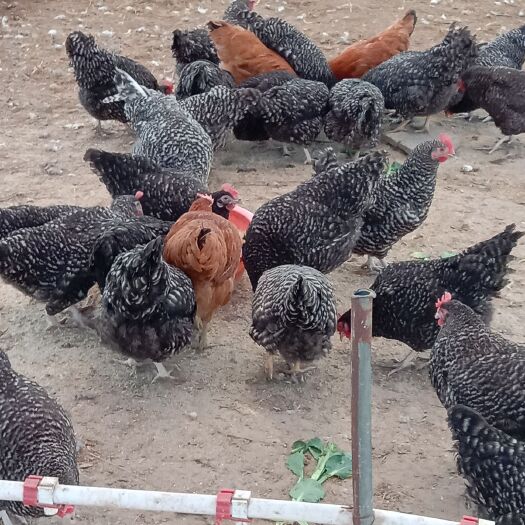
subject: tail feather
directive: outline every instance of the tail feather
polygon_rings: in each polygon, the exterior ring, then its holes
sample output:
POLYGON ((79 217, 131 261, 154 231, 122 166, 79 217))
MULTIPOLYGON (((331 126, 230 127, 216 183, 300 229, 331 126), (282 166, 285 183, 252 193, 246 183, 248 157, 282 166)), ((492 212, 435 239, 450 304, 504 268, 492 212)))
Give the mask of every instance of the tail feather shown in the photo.
POLYGON ((102 102, 107 104, 108 103, 133 100, 139 98, 146 98, 148 95, 145 89, 130 75, 124 71, 118 68, 115 68, 116 72, 114 78, 115 85, 117 89, 117 94, 105 98, 102 102))

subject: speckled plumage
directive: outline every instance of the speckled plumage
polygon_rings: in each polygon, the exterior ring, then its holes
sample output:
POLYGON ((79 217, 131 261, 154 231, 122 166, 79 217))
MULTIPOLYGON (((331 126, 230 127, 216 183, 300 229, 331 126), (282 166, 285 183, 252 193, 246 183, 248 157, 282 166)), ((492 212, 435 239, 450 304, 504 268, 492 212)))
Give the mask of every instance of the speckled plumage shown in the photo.
POLYGON ((250 88, 242 88, 234 89, 224 86, 218 86, 205 93, 187 98, 180 102, 182 108, 190 114, 203 128, 211 138, 215 150, 223 148, 232 130, 245 116, 249 111, 256 111, 260 104, 261 94, 258 90, 250 88))
POLYGON ((179 75, 179 79, 175 93, 178 100, 183 100, 191 96, 209 92, 213 88, 217 86, 225 86, 231 88, 235 87, 234 79, 230 73, 222 69, 220 69, 218 65, 206 60, 199 60, 185 65, 182 69, 179 75))
POLYGON ((431 382, 443 406, 447 409, 457 404, 463 404, 477 411, 492 425, 508 433, 525 436, 525 390, 523 386, 523 378, 525 374, 525 346, 512 342, 491 331, 480 317, 469 307, 454 299, 443 304, 438 311, 446 315, 444 323, 432 348, 429 366, 431 382))
POLYGON ((176 60, 178 74, 180 74, 185 66, 194 62, 204 60, 212 63, 218 65, 220 62, 214 45, 209 36, 207 28, 196 28, 189 30, 177 30, 173 31, 173 37, 171 49, 173 56, 176 60))
POLYGON ((82 209, 76 213, 55 219, 41 226, 20 230, 0 241, 0 273, 4 280, 29 295, 47 302, 46 310, 51 316, 83 299, 93 282, 85 279, 85 271, 88 266, 91 253, 95 240, 115 220, 137 215, 137 202, 133 196, 120 196, 114 200, 111 208, 94 207, 82 209))
POLYGON ((374 191, 381 173, 386 167, 386 157, 377 152, 368 155, 355 162, 338 165, 333 150, 328 147, 314 166, 315 174, 311 179, 299 185, 295 190, 272 199, 257 210, 247 232, 243 252, 244 263, 254 291, 263 272, 276 266, 290 264, 309 266, 327 274, 348 259, 361 227, 364 213, 372 203, 374 191))
POLYGON ((361 78, 375 85, 381 90, 385 101, 385 108, 396 110, 402 117, 407 118, 417 115, 431 115, 445 109, 458 89, 458 81, 461 75, 473 62, 477 55, 477 48, 474 39, 467 28, 456 28, 452 26, 443 41, 426 51, 408 51, 400 53, 372 69, 361 78))
POLYGON ((162 237, 150 241, 146 246, 141 246, 120 255, 115 260, 107 277, 102 300, 101 322, 103 336, 113 342, 124 353, 136 358, 145 359, 149 358, 156 362, 164 361, 190 343, 196 309, 195 296, 191 281, 182 271, 165 263, 162 257, 162 237))
POLYGON ((79 206, 65 205, 39 206, 27 205, 18 205, 0 209, 0 239, 1 239, 18 230, 42 225, 61 216, 69 215, 81 209, 79 206))
POLYGON ((417 145, 398 171, 392 174, 383 174, 376 189, 376 196, 374 204, 364 215, 364 223, 353 250, 357 254, 384 258, 392 246, 404 236, 413 231, 423 223, 428 214, 434 195, 439 162, 432 158, 432 151, 445 146, 438 140, 431 140, 417 145))
POLYGON ((117 70, 115 81, 119 94, 108 98, 106 102, 111 103, 116 100, 123 100, 126 117, 137 136, 132 150, 132 154, 146 157, 160 166, 192 174, 202 182, 207 183, 213 157, 213 148, 211 139, 198 122, 186 111, 182 107, 175 96, 166 96, 152 90, 145 89, 138 85, 131 77, 121 70, 117 70))
POLYGON ((487 519, 496 520, 496 525, 525 525, 525 442, 519 441, 490 425, 484 417, 476 411, 466 406, 459 404, 448 410, 448 419, 457 451, 456 460, 459 473, 466 479, 468 496, 479 506, 482 513, 487 513, 487 519))
POLYGON ((90 163, 91 168, 104 184, 111 195, 115 197, 119 195, 134 194, 138 191, 142 191, 141 204, 144 214, 153 216, 163 220, 175 222, 180 216, 188 211, 198 192, 207 192, 207 186, 193 176, 191 172, 184 171, 180 172, 172 169, 159 167, 153 162, 144 157, 127 154, 112 153, 94 149, 88 149, 84 156, 84 160, 90 163))
POLYGON ((311 361, 327 355, 331 348, 331 339, 336 327, 336 309, 334 292, 329 280, 319 271, 306 266, 284 265, 267 270, 260 279, 252 301, 252 321, 250 335, 254 341, 272 354, 280 353, 289 364, 299 361, 311 361))
POLYGON ((428 350, 432 347, 439 332, 439 328, 435 320, 435 301, 446 291, 475 310, 489 322, 491 316, 490 299, 506 285, 507 264, 512 257, 510 253, 523 233, 514 231, 514 225, 510 225, 502 232, 488 240, 479 243, 450 258, 425 261, 407 261, 389 264, 377 277, 371 287, 376 293, 373 311, 373 336, 402 341, 416 351, 428 350))
POLYGON ((322 51, 311 39, 291 24, 277 17, 265 18, 253 11, 244 10, 237 13, 235 23, 250 30, 268 47, 283 57, 300 77, 309 80, 322 82, 329 87, 335 84, 336 80, 322 51))
POLYGON ((372 84, 356 79, 347 79, 339 82, 331 88, 328 105, 329 109, 324 119, 324 132, 330 140, 348 145, 353 149, 372 148, 378 145, 381 130, 384 110, 384 100, 380 90, 372 84))
POLYGON ((128 122, 124 110, 124 104, 118 101, 111 104, 101 103, 105 98, 117 94, 117 88, 114 79, 116 67, 120 68, 132 76, 139 84, 151 89, 163 91, 153 74, 146 68, 140 64, 128 58, 110 52, 98 47, 93 36, 77 31, 69 34, 66 41, 66 50, 75 74, 76 81, 79 87, 79 98, 82 105, 90 115, 99 120, 106 120, 113 119, 122 122, 128 122))
POLYGON ((477 66, 471 68, 461 76, 470 100, 477 106, 487 111, 503 134, 508 136, 515 135, 525 132, 525 99, 523 95, 525 91, 525 72, 520 70, 506 67, 493 67, 477 66))
POLYGON ((159 236, 163 236, 167 234, 172 224, 172 221, 163 221, 153 217, 143 216, 117 221, 103 232, 97 239, 94 245, 90 260, 90 265, 89 270, 96 280, 101 291, 104 290, 106 277, 109 272, 114 261, 119 254, 134 249, 135 247, 144 245, 155 239, 159 236))
MULTIPOLYGON (((76 461, 76 442, 73 427, 69 418, 63 409, 42 387, 19 374, 12 368, 6 354, 0 350, 0 480, 24 481, 29 475, 37 475, 58 477, 61 484, 70 485, 79 485, 79 476, 76 461)), ((44 515, 43 510, 35 507, 27 507, 17 502, 0 501, 0 510, 5 510, 16 515, 30 517, 40 517, 44 515)))

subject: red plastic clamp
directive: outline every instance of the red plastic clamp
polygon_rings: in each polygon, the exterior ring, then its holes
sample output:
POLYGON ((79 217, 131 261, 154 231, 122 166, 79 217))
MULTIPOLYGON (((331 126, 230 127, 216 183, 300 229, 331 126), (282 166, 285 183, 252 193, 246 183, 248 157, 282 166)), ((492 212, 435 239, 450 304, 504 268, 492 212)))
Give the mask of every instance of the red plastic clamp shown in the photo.
POLYGON ((463 518, 461 520, 460 525, 477 525, 479 520, 477 519, 479 518, 468 516, 463 516, 463 518))
POLYGON ((23 489, 23 504, 27 506, 52 509, 57 509, 56 515, 62 518, 65 516, 74 512, 74 506, 70 505, 41 505, 38 500, 38 490, 43 478, 43 476, 30 475, 24 482, 23 489))
POLYGON ((222 489, 217 493, 216 506, 216 516, 215 525, 221 525, 223 520, 229 520, 237 522, 248 523, 252 521, 251 519, 240 518, 232 516, 232 501, 236 490, 228 489, 222 489))

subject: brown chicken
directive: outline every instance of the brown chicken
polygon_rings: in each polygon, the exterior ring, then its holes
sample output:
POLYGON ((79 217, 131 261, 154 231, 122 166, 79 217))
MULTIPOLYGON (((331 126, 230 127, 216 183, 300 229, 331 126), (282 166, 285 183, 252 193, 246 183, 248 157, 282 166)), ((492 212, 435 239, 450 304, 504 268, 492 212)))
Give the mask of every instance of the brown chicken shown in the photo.
POLYGON ((239 84, 252 77, 273 71, 285 71, 295 75, 295 72, 285 59, 264 45, 255 34, 250 31, 223 21, 210 21, 208 25, 210 36, 216 48, 221 64, 221 68, 229 72, 234 77, 235 83, 239 84))
POLYGON ((235 276, 241 257, 242 240, 236 227, 226 219, 212 212, 212 204, 207 198, 198 196, 187 213, 181 216, 171 228, 165 240, 163 256, 166 262, 184 271, 191 280, 194 288, 197 306, 196 319, 195 321, 198 335, 194 345, 201 349, 207 347, 207 326, 217 309, 229 302, 234 288, 235 276))
POLYGON ((328 62, 337 80, 349 78, 359 78, 371 69, 399 53, 407 50, 409 46, 409 40, 417 20, 415 10, 409 10, 403 17, 375 36, 355 42, 347 48, 339 55, 328 62))

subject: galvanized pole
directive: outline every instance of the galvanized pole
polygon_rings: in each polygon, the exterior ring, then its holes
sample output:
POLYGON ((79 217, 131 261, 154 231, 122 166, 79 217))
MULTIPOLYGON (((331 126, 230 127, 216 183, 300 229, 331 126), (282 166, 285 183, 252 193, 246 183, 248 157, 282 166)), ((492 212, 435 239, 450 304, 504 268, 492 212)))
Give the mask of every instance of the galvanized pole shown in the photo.
POLYGON ((372 303, 376 295, 372 290, 360 289, 354 292, 351 299, 351 339, 352 343, 351 364, 352 368, 351 375, 351 426, 353 469, 353 525, 370 525, 374 522, 373 501, 371 417, 372 383, 371 354, 372 326, 372 303))

